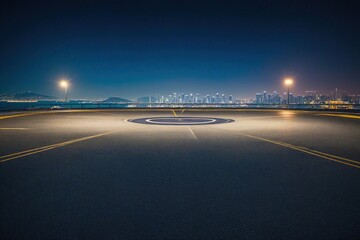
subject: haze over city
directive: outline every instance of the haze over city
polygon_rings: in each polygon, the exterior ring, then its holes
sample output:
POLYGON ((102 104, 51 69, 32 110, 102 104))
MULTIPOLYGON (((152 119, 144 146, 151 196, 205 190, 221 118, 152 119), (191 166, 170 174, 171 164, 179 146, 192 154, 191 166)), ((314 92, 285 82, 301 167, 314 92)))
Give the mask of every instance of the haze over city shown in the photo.
POLYGON ((256 92, 276 90, 281 93, 286 90, 282 80, 289 75, 295 79, 294 93, 300 95, 308 89, 331 94, 335 88, 348 91, 356 91, 360 89, 360 32, 360 20, 355 1, 342 1, 322 3, 311 1, 211 1, 146 1, 94 2, 90 1, 85 4, 80 1, 24 1, 20 4, 12 2, 3 3, 0 11, 1 37, 0 56, 3 60, 0 66, 0 93, 16 93, 30 91, 61 97, 62 93, 58 86, 58 80, 64 78, 69 79, 71 86, 69 93, 73 98, 104 99, 110 96, 116 96, 133 99, 143 96, 174 93, 175 91, 204 94, 222 92, 237 98, 253 98, 256 92))

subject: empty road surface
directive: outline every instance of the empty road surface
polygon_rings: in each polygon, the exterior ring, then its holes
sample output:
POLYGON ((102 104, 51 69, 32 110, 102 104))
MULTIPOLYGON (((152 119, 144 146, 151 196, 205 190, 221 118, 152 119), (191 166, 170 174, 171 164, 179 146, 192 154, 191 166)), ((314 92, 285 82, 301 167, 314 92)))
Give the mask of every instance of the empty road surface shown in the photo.
POLYGON ((2 113, 0 117, 0 239, 7 239, 274 239, 360 239, 360 115, 347 113, 293 111, 279 110, 201 110, 177 109, 141 110, 81 110, 2 113))

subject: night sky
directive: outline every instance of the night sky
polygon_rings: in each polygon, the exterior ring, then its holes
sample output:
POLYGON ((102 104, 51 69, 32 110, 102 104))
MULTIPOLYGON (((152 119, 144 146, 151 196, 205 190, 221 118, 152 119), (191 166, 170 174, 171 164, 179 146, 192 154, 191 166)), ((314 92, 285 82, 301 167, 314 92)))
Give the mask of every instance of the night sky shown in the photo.
POLYGON ((360 8, 355 6, 358 1, 282 1, 170 1, 96 1, 98 2, 60 1, 12 1, 2 2, 0 8, 0 93, 15 93, 28 91, 57 96, 63 95, 56 82, 63 76, 71 81, 70 97, 95 99, 116 96, 133 99, 146 95, 165 95, 175 92, 210 94, 220 93, 231 94, 238 98, 253 97, 256 92, 277 90, 283 92, 282 78, 292 75, 295 79, 294 93, 301 94, 306 90, 329 92, 336 88, 360 93, 360 8))

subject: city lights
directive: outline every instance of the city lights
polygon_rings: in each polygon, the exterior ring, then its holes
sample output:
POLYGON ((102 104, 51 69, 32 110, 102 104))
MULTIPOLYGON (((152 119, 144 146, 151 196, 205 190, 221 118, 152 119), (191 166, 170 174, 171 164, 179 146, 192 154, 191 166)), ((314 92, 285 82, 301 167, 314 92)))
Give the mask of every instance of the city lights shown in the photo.
POLYGON ((286 78, 284 81, 285 85, 288 86, 292 85, 293 83, 293 79, 289 78, 286 78))
POLYGON ((64 92, 65 98, 64 96, 65 101, 67 101, 67 97, 68 87, 69 84, 67 80, 61 80, 59 84, 63 89, 64 87, 64 92))
POLYGON ((293 83, 293 79, 291 78, 286 78, 284 81, 284 82, 287 87, 287 100, 288 98, 287 103, 288 104, 290 104, 290 87, 293 83))
POLYGON ((60 86, 66 88, 67 88, 68 84, 69 83, 65 80, 61 80, 60 82, 60 86))

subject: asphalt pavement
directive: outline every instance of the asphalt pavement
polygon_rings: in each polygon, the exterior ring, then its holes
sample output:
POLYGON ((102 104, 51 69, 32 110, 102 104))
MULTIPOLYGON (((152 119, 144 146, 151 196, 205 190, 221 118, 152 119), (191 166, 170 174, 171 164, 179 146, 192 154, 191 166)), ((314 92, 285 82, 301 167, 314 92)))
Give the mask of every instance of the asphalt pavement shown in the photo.
POLYGON ((201 110, 179 109, 131 110, 78 110, 4 113, 0 115, 0 239, 7 239, 356 239, 360 237, 360 115, 347 113, 275 110, 201 110), (186 124, 178 125, 137 123, 134 119, 158 119, 169 118, 173 123, 177 118, 192 119, 219 119, 232 120, 214 124, 186 124))

